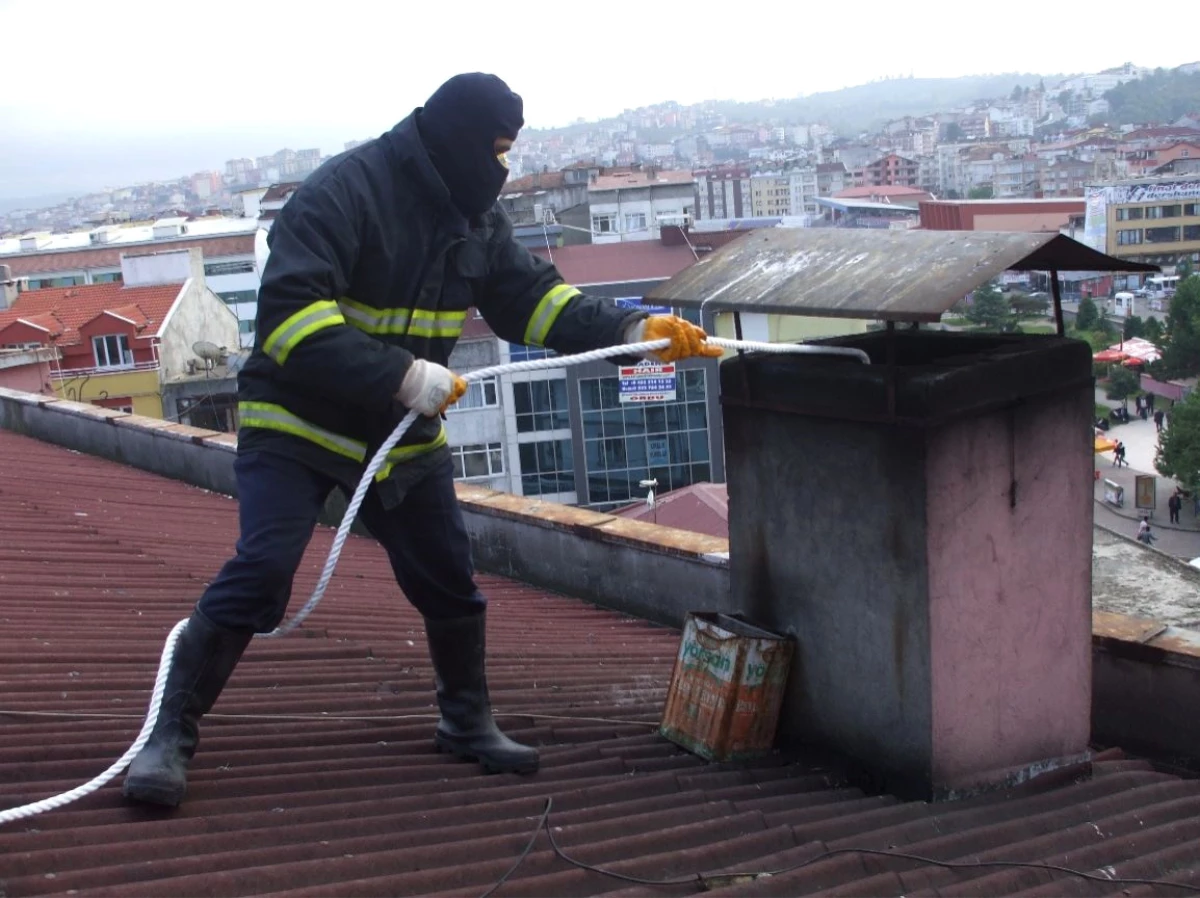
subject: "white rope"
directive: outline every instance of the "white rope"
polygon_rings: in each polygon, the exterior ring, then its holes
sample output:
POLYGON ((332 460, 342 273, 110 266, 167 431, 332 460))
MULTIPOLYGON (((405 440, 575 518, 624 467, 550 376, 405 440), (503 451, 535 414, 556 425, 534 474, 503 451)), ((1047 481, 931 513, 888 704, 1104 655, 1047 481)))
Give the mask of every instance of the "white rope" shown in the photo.
MULTIPOLYGON (((100 789, 125 769, 147 742, 156 722, 177 641, 187 622, 186 618, 177 623, 168 636, 163 649, 145 723, 133 744, 113 765, 89 782, 56 796, 0 812, 0 825, 61 807, 100 789)), ((386 462, 388 454, 411 427, 419 413, 415 410, 409 412, 379 448, 368 464, 352 497, 336 533, 320 577, 308 602, 290 619, 268 633, 255 634, 263 638, 275 638, 291 632, 307 618, 322 599, 337 565, 342 549, 365 496, 377 473, 386 462)), ((671 340, 662 339, 634 344, 622 344, 569 356, 557 356, 499 365, 476 370, 463 375, 463 379, 470 382, 505 374, 578 365, 618 356, 636 356, 668 346, 671 340)), ((845 356, 869 364, 869 357, 861 350, 851 348, 733 340, 709 337, 706 342, 720 347, 758 352, 845 356)))

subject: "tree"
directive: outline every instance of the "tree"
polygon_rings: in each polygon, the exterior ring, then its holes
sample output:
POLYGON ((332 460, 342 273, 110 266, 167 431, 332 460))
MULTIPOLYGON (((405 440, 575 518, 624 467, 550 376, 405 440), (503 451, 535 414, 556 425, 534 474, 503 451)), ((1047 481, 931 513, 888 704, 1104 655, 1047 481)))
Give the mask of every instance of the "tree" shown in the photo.
POLYGON ((1112 120, 1116 124, 1139 124, 1149 122, 1171 122, 1200 108, 1200 73, 1188 73, 1160 70, 1144 78, 1126 82, 1106 92, 1104 96, 1109 102, 1112 120))
POLYGON ((971 188, 968 192, 968 199, 993 199, 993 189, 991 185, 982 185, 982 186, 971 188))
POLYGON ((1080 303, 1076 314, 1075 329, 1079 331, 1093 331, 1100 327, 1101 316, 1093 300, 1089 297, 1085 297, 1080 303))
POLYGON ((989 282, 974 291, 973 300, 966 313, 967 319, 982 329, 1003 332, 1011 332, 1016 328, 1017 318, 1013 313, 1008 301, 993 283, 989 282))
POLYGON ((1046 89, 1044 79, 1039 79, 1037 90, 1041 93, 1045 93, 1046 89))
POLYGON ((1149 317, 1144 323, 1142 337, 1156 345, 1160 345, 1163 338, 1162 326, 1157 318, 1153 317, 1149 317))
POLYGON ((1195 489, 1200 488, 1200 392, 1193 392, 1182 402, 1176 403, 1170 414, 1170 424, 1162 434, 1156 461, 1157 470, 1165 476, 1173 478, 1189 488, 1195 489))
POLYGON ((1192 276, 1180 282, 1177 290, 1170 303, 1166 321, 1162 358, 1155 364, 1156 374, 1171 378, 1186 378, 1200 373, 1200 277, 1192 276))
POLYGON ((1106 391, 1106 395, 1109 399, 1122 401, 1123 405, 1127 405, 1127 399, 1140 390, 1140 379, 1136 373, 1123 366, 1116 366, 1111 373, 1106 391))
POLYGON ((1015 313, 1022 318, 1031 318, 1044 317, 1048 315, 1050 299, 1045 296, 1032 296, 1025 294, 1016 294, 1009 300, 1015 313))
POLYGON ((1144 337, 1145 329, 1145 324, 1139 316, 1133 315, 1125 318, 1123 326, 1123 335, 1124 339, 1130 339, 1140 337, 1144 337))
POLYGON ((1010 100, 1014 102, 1022 100, 1023 94, 1023 90, 1021 86, 1017 84, 1014 88, 1010 96, 1010 100))

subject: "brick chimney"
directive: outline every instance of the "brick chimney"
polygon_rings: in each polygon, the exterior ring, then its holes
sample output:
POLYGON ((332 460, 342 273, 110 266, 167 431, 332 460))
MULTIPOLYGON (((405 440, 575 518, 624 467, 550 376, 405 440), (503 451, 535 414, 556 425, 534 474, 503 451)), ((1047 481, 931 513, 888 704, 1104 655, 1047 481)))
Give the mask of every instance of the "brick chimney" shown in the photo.
POLYGON ((779 730, 784 741, 823 743, 857 760, 878 786, 905 797, 943 800, 1014 782, 1081 757, 1089 748, 1091 697, 1092 434, 1093 384, 1089 346, 1059 338, 894 331, 820 341, 865 349, 873 364, 810 356, 746 355, 721 364, 729 508, 732 604, 760 625, 793 633, 798 644, 779 730))

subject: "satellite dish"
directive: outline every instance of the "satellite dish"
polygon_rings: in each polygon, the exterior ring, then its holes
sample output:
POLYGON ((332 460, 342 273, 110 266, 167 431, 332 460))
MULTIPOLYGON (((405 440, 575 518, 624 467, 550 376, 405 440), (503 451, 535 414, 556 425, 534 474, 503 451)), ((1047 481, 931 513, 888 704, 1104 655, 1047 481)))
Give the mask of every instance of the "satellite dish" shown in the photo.
POLYGON ((195 342, 192 346, 193 352, 200 358, 208 362, 219 363, 226 354, 224 350, 211 342, 202 340, 195 342))

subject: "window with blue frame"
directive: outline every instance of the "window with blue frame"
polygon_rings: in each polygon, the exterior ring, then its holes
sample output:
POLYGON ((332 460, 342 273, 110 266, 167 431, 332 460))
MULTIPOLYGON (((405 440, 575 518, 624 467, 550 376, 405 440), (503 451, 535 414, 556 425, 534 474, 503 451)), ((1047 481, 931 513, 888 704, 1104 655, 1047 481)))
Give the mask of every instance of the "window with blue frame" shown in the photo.
POLYGON ((547 349, 512 343, 508 343, 510 361, 514 362, 531 360, 552 357, 557 354, 552 351, 547 349))
POLYGON ((587 504, 625 503, 641 498, 646 491, 638 485, 641 480, 656 479, 660 493, 711 480, 711 471, 706 396, 706 372, 702 369, 680 371, 677 378, 677 399, 671 402, 621 403, 618 377, 580 379, 580 396, 586 478, 588 486, 587 504))

